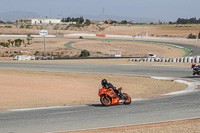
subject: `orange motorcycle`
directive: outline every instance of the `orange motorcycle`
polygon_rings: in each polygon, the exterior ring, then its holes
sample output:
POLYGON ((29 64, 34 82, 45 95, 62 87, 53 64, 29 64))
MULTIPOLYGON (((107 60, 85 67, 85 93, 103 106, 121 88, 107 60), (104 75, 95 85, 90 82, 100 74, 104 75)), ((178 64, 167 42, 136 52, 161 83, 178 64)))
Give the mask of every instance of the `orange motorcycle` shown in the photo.
POLYGON ((102 87, 99 90, 99 94, 98 94, 100 97, 100 102, 105 106, 107 106, 119 104, 123 104, 127 105, 131 103, 131 98, 128 94, 124 93, 121 92, 123 88, 121 87, 116 90, 120 93, 117 94, 112 88, 106 89, 102 87))

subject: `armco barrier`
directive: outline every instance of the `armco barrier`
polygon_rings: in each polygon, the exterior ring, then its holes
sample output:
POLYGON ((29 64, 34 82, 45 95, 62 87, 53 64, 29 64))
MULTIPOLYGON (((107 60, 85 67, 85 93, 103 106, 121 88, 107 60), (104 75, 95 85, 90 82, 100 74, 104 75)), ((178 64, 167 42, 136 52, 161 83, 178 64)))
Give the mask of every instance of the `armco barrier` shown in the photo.
POLYGON ((138 58, 136 59, 132 58, 128 60, 130 61, 141 61, 146 62, 144 61, 151 62, 180 62, 185 63, 183 62, 188 63, 200 63, 200 56, 196 56, 195 58, 193 57, 189 57, 175 58, 169 58, 165 59, 161 58, 151 58, 153 57, 149 58, 138 58))

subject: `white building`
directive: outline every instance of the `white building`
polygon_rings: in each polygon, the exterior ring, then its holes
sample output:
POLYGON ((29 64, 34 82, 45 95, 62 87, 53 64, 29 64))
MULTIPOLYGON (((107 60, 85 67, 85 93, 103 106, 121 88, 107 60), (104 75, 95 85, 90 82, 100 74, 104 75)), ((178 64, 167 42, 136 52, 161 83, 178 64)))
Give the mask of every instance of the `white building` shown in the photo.
POLYGON ((60 24, 61 23, 61 19, 59 18, 19 18, 21 19, 17 19, 16 22, 18 24, 28 24, 32 25, 37 24, 44 24, 42 23, 49 24, 60 24))

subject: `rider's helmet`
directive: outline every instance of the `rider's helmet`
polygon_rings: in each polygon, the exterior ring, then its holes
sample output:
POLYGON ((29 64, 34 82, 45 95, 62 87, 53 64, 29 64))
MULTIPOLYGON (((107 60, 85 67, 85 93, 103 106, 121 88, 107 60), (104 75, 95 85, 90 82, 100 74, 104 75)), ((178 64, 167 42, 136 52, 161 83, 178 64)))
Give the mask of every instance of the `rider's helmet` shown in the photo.
POLYGON ((197 65, 195 64, 197 63, 192 63, 193 66, 197 65))
POLYGON ((102 86, 108 85, 107 84, 107 80, 105 79, 104 78, 101 82, 102 86))

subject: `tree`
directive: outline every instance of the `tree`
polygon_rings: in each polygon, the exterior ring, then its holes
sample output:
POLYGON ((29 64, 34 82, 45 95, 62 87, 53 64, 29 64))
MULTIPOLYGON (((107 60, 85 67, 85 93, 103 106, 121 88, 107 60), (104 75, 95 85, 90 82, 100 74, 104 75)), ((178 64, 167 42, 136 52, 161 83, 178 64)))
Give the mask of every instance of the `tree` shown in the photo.
POLYGON ((1 20, 0 19, 0 24, 5 24, 5 22, 1 20))
POLYGON ((30 45, 31 35, 29 33, 27 36, 28 45, 30 45))
POLYGON ((11 41, 12 47, 14 43, 14 42, 15 41, 11 41))
POLYGON ((11 43, 11 39, 7 40, 10 46, 11 43))
POLYGON ((79 22, 81 25, 84 21, 84 20, 83 16, 79 18, 79 22))
POLYGON ((72 20, 69 16, 66 21, 67 22, 71 22, 72 20))
POLYGON ((89 26, 90 24, 90 20, 88 19, 87 18, 85 24, 89 26))
POLYGON ((126 20, 122 20, 121 23, 122 24, 127 24, 127 21, 126 20))
POLYGON ((4 47, 5 43, 6 42, 0 42, 0 45, 4 47))
POLYGON ((29 46, 30 44, 30 42, 31 38, 29 37, 27 38, 28 44, 29 46))
POLYGON ((197 23, 197 19, 195 18, 190 18, 189 21, 190 24, 196 24, 197 23))
POLYGON ((6 42, 4 47, 10 48, 8 47, 10 46, 8 42, 6 42))
POLYGON ((15 46, 19 47, 19 41, 20 40, 16 39, 13 41, 15 42, 15 46))
POLYGON ((20 45, 21 47, 21 43, 24 41, 20 39, 16 39, 14 40, 15 42, 15 46, 19 47, 20 45))

